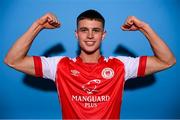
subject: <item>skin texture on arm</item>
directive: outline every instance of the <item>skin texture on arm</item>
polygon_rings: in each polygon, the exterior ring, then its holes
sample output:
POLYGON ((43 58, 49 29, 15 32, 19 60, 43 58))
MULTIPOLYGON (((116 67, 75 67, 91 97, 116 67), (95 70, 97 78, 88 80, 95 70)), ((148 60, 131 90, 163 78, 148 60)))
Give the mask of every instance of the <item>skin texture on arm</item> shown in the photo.
POLYGON ((148 40, 154 54, 154 56, 148 56, 147 59, 145 74, 146 75, 154 73, 168 68, 172 66, 176 63, 176 60, 173 54, 169 48, 166 44, 155 32, 149 25, 141 21, 135 17, 133 16, 129 16, 131 17, 128 17, 124 24, 121 28, 125 31, 134 31, 138 30, 142 32, 148 40))
POLYGON ((57 19, 53 14, 49 13, 47 13, 47 14, 43 16, 32 24, 32 26, 15 42, 8 52, 4 60, 4 63, 17 70, 31 75, 35 75, 34 66, 33 57, 27 55, 28 52, 30 48, 33 41, 40 31, 44 29, 51 29, 58 28, 60 25, 59 21, 57 19))

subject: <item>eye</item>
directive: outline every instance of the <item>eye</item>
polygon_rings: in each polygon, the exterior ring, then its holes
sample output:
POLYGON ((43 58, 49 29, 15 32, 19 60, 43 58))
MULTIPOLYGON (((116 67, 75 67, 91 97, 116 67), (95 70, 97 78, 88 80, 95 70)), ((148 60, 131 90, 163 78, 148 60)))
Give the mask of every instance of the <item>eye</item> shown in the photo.
POLYGON ((89 30, 85 28, 84 28, 80 28, 79 31, 81 32, 85 32, 89 30))
POLYGON ((83 29, 81 30, 82 32, 87 31, 86 29, 83 29))
POLYGON ((97 33, 101 32, 101 29, 93 29, 93 32, 97 33))

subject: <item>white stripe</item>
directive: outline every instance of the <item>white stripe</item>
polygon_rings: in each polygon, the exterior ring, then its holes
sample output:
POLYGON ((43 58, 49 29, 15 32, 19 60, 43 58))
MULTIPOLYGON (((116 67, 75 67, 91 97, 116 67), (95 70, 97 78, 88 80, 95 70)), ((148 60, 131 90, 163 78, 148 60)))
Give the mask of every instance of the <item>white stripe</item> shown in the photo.
POLYGON ((55 81, 56 78, 54 77, 56 77, 57 65, 60 61, 63 57, 64 59, 64 56, 60 56, 56 57, 41 57, 42 67, 43 74, 43 78, 51 79, 51 80, 55 81))
POLYGON ((115 58, 121 61, 121 63, 122 61, 125 67, 125 80, 129 80, 128 79, 137 77, 139 62, 139 57, 134 58, 132 57, 120 56, 116 56, 118 57, 109 57, 111 58, 115 58))

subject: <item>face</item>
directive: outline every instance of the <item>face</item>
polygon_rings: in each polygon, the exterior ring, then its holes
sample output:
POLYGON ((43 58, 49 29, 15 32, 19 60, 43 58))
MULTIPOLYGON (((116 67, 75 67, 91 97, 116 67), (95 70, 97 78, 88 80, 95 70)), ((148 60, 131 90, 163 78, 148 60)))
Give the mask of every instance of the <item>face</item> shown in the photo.
POLYGON ((87 19, 84 19, 79 21, 77 29, 75 33, 77 38, 79 42, 79 45, 81 49, 81 52, 84 52, 89 54, 90 53, 98 52, 100 51, 100 47, 101 43, 105 36, 105 34, 102 23, 100 21, 87 19))

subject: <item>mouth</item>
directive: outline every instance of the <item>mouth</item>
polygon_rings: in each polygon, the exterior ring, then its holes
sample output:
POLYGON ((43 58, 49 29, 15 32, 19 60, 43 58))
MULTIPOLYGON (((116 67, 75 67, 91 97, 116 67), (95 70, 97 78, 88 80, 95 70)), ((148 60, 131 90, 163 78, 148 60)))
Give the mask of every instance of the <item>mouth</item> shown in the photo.
POLYGON ((85 41, 85 44, 88 46, 93 46, 95 43, 95 41, 85 41))

